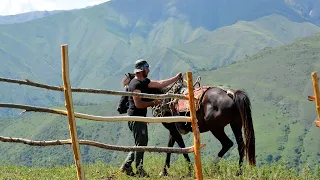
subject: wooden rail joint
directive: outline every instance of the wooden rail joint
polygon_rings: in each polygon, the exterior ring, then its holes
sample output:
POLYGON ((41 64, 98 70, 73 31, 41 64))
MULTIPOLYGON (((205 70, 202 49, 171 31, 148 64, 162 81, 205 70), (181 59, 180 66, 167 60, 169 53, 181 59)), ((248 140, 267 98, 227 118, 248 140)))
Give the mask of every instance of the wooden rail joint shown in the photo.
POLYGON ((308 96, 308 100, 311 101, 315 101, 315 96, 308 96))
POLYGON ((314 121, 316 126, 320 128, 320 119, 317 119, 314 121))
POLYGON ((320 95, 319 82, 319 78, 317 74, 317 72, 312 72, 311 76, 312 80, 312 82, 314 94, 313 96, 308 96, 308 100, 310 101, 314 101, 315 102, 317 115, 317 120, 315 120, 315 125, 318 127, 320 127, 320 95))

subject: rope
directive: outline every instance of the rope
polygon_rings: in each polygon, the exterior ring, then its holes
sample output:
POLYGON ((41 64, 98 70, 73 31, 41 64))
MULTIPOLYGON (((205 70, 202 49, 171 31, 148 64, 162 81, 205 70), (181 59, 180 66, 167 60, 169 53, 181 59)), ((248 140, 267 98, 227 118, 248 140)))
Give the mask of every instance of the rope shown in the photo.
MULTIPOLYGON (((164 99, 164 101, 160 104, 151 108, 152 109, 152 113, 154 117, 164 117, 164 116, 167 111, 167 110, 171 111, 171 115, 174 116, 176 112, 174 106, 174 104, 176 104, 178 100, 176 99, 170 98, 168 103, 165 101, 169 99, 164 99)), ((172 90, 173 86, 174 88, 178 81, 180 81, 182 84, 184 79, 180 78, 174 82, 165 92, 166 93, 167 93, 172 90)), ((176 93, 177 92, 177 88, 175 91, 174 89, 172 93, 176 93)))

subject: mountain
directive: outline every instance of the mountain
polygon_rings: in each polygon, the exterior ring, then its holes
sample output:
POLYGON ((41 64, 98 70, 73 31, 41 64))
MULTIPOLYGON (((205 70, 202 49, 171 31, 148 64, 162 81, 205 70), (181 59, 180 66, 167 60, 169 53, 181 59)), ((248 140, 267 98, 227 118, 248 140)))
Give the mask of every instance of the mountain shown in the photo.
POLYGON ((13 15, 0 16, 0 24, 11 24, 25 22, 40 18, 41 18, 52 15, 63 11, 61 10, 57 10, 55 11, 35 11, 13 15))
MULTIPOLYGON (((245 7, 245 9, 239 8, 232 15, 226 16, 227 11, 221 11, 221 8, 233 7, 240 4, 236 1, 220 1, 210 2, 206 0, 198 1, 175 1, 115 0, 85 9, 65 11, 31 21, 14 24, 0 25, 0 60, 3 65, 0 69, 1 77, 20 79, 28 78, 29 80, 58 86, 62 85, 60 47, 63 43, 69 45, 70 72, 72 87, 108 89, 120 90, 120 81, 125 72, 132 71, 132 63, 139 58, 146 58, 152 66, 151 77, 157 79, 166 78, 179 72, 203 69, 213 69, 230 64, 265 47, 280 45, 289 42, 298 37, 304 37, 319 32, 319 28, 309 23, 301 22, 293 22, 288 19, 303 21, 295 16, 293 11, 283 4, 275 5, 278 1, 264 1, 258 4, 254 1, 250 1, 245 7), (212 17, 213 20, 197 21, 203 17, 212 17), (220 14, 218 16, 212 16, 212 12, 220 14), (286 17, 275 14, 269 14, 276 12, 286 17), (253 11, 254 7, 262 11, 253 11), (229 18, 219 20, 222 16, 229 18), (243 21, 252 19, 254 21, 243 21), (200 17, 192 16, 196 14, 200 17), (211 9, 220 9, 215 11, 211 9)), ((1 96, 1 101, 5 102, 49 106, 63 103, 63 94, 26 87, 1 83, 0 87, 4 90, 1 96)), ((81 94, 74 94, 75 102, 84 102, 103 103, 118 97, 81 94)), ((2 109, 1 116, 13 116, 15 112, 2 109)))
POLYGON ((305 19, 306 19, 315 24, 320 25, 320 1, 314 0, 284 0, 288 5, 302 17, 305 19))
POLYGON ((212 68, 216 68, 227 65, 233 62, 240 60, 246 56, 253 54, 266 47, 270 47, 282 45, 288 43, 297 38, 304 37, 314 34, 319 31, 319 27, 308 23, 296 23, 289 20, 282 16, 271 14, 273 15, 263 17, 250 22, 240 21, 230 26, 223 27, 204 35, 189 42, 173 47, 176 51, 185 53, 190 55, 196 57, 192 62, 199 70, 201 67, 212 68))
MULTIPOLYGON (((316 24, 319 25, 320 9, 320 2, 316 0, 282 0, 278 1, 274 0, 270 1, 261 0, 255 1, 247 1, 246 4, 235 0, 219 1, 196 1, 192 0, 182 1, 174 1, 166 0, 162 2, 151 2, 143 0, 117 0, 110 3, 113 8, 132 17, 136 20, 141 18, 148 19, 153 23, 163 16, 163 12, 167 12, 164 17, 182 17, 187 19, 196 26, 203 26, 204 23, 208 29, 213 29, 233 24, 239 19, 247 21, 251 21, 263 16, 276 13, 284 16, 294 21, 299 20, 307 20, 316 24), (137 14, 137 9, 144 10, 137 14), (209 11, 209 9, 214 9, 218 11, 209 11), (243 13, 248 11, 251 13, 243 13), (153 7, 159 7, 157 9, 153 7)), ((29 12, 13 15, 0 16, 0 24, 8 24, 24 22, 54 14, 62 11, 63 10, 49 11, 35 11, 31 4, 23 7, 32 10, 29 12)), ((91 5, 85 8, 93 7, 91 5)))
POLYGON ((159 1, 137 0, 118 0, 114 1, 111 1, 108 5, 117 11, 122 13, 128 17, 130 17, 130 21, 136 22, 139 18, 153 23, 169 17, 173 17, 179 19, 183 19, 190 22, 191 26, 195 28, 201 26, 208 30, 212 30, 233 24, 240 20, 251 21, 264 16, 272 14, 278 14, 286 17, 293 21, 301 21, 305 20, 282 0, 248 0, 244 3, 240 1, 234 0, 213 1, 209 0, 169 0, 159 1))
MULTIPOLYGON (((316 116, 314 102, 307 101, 307 96, 312 94, 311 72, 320 69, 320 33, 312 36, 298 39, 289 44, 271 48, 268 47, 231 65, 214 70, 202 70, 194 72, 194 77, 202 76, 201 85, 226 86, 235 89, 242 89, 247 92, 252 103, 253 121, 256 138, 256 152, 258 165, 284 161, 289 167, 301 169, 301 164, 307 163, 311 167, 315 167, 319 162, 319 153, 314 149, 318 149, 320 140, 317 135, 318 129, 313 122, 316 116)), ((1 119, 0 124, 1 135, 5 136, 27 138, 38 140, 68 139, 69 135, 66 117, 57 115, 49 115, 41 113, 29 113, 13 119, 1 119)), ((52 166, 56 164, 66 164, 73 163, 72 152, 69 146, 53 147, 32 147, 25 145, 4 143, 0 147, 2 153, 0 162, 25 165, 52 166)), ((112 123, 89 121, 77 119, 79 139, 89 139, 109 144, 126 145, 132 145, 132 138, 126 122, 112 123)), ((108 163, 118 165, 124 160, 126 153, 102 150, 93 147, 81 146, 84 162, 89 163, 101 160, 108 163)), ((116 101, 101 105, 75 105, 76 112, 105 116, 116 116, 116 101)), ((168 138, 168 131, 160 124, 149 123, 149 145, 166 146, 168 138)), ((202 152, 202 158, 213 159, 221 146, 218 140, 209 133, 202 133, 201 142, 207 145, 202 152)), ((231 150, 225 157, 237 161, 238 155, 236 143, 231 150)), ((190 133, 183 137, 187 146, 191 146, 193 142, 192 134, 190 133)), ((228 136, 235 142, 230 126, 228 125, 225 129, 228 136)), ((61 105, 54 108, 65 109, 61 105)), ((173 155, 174 160, 179 155, 173 155)))

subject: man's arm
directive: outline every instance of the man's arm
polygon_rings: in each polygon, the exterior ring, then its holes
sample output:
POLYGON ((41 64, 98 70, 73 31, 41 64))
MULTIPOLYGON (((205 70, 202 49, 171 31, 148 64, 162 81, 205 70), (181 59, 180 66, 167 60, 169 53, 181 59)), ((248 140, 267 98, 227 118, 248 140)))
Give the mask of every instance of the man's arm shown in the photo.
MULTIPOLYGON (((146 108, 148 107, 157 105, 161 103, 161 100, 155 100, 150 102, 142 101, 140 97, 134 96, 133 95, 133 99, 136 107, 140 109, 146 108)), ((137 89, 132 92, 138 93, 141 93, 141 91, 137 89)))
POLYGON ((182 78, 182 73, 178 73, 176 76, 163 80, 156 81, 152 80, 151 81, 148 85, 149 88, 155 88, 160 89, 158 88, 163 88, 173 83, 179 79, 180 78, 182 78))

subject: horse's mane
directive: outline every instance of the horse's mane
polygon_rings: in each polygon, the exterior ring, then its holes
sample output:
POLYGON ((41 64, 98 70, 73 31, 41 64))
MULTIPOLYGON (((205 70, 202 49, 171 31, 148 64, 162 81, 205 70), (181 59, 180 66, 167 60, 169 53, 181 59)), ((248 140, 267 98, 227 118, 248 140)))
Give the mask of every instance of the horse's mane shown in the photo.
POLYGON ((122 80, 122 85, 123 87, 127 86, 130 82, 135 76, 135 74, 133 73, 126 73, 124 78, 122 80))

